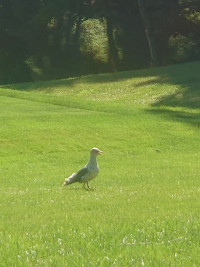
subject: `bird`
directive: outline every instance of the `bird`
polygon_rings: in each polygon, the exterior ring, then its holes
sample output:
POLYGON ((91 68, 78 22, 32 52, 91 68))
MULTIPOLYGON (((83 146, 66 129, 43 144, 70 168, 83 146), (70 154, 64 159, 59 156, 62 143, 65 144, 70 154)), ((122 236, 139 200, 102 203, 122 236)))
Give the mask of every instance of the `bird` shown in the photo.
POLYGON ((98 174, 99 172, 99 168, 97 162, 97 155, 101 155, 103 152, 97 148, 95 147, 90 150, 90 157, 88 163, 76 173, 74 173, 70 176, 67 178, 65 178, 65 183, 64 181, 63 186, 69 185, 76 182, 83 183, 83 186, 84 188, 86 183, 89 190, 89 187, 90 189, 88 182, 95 178, 98 174))

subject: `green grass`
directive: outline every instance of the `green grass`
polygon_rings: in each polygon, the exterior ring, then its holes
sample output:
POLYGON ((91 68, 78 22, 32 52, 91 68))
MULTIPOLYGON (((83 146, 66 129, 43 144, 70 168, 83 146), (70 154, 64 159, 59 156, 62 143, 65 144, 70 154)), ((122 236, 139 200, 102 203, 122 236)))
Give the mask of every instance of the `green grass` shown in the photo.
POLYGON ((199 62, 166 67, 162 68, 83 77, 65 80, 12 85, 0 88, 0 175, 1 179, 0 196, 0 266, 141 266, 199 266, 200 246, 199 233, 200 229, 199 202, 200 195, 199 176, 200 171, 199 162, 200 158, 199 145, 200 134, 199 105, 199 62), (90 183, 92 190, 88 191, 83 189, 81 183, 62 188, 63 179, 84 165, 88 159, 89 151, 93 145, 104 151, 104 155, 98 158, 100 172, 97 178, 90 183))

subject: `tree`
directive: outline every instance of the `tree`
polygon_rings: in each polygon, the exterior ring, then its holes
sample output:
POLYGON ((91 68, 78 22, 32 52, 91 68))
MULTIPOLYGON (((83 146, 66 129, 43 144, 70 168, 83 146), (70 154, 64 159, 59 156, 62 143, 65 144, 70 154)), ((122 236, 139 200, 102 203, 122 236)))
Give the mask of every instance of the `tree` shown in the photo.
MULTIPOLYGON (((179 62, 177 55, 182 49, 186 55, 181 60, 192 60, 200 58, 200 0, 153 0, 149 1, 145 0, 32 0, 0 0, 0 82, 5 83, 25 81, 31 81, 31 74, 27 62, 41 69, 45 78, 59 78, 69 76, 83 74, 83 69, 81 66, 82 60, 99 64, 90 58, 95 54, 92 52, 88 54, 80 49, 80 44, 79 40, 81 31, 81 26, 83 21, 91 18, 98 18, 106 23, 107 29, 108 51, 108 62, 106 68, 111 71, 116 70, 123 70, 147 67, 151 64, 155 65, 159 64, 164 65, 170 63, 179 62)), ((88 68, 87 73, 92 72, 92 63, 82 64, 88 68)))
POLYGON ((25 62, 31 54, 28 43, 28 40, 31 34, 33 27, 32 21, 37 11, 39 0, 33 1, 30 3, 27 1, 1 0, 0 7, 0 72, 0 83, 7 83, 25 81, 31 81, 31 76, 30 71, 25 62))
POLYGON ((154 42, 154 38, 152 32, 150 23, 147 12, 146 11, 145 0, 138 0, 139 7, 141 16, 142 17, 145 30, 147 41, 148 41, 149 49, 151 57, 151 62, 153 66, 157 66, 158 65, 158 61, 157 57, 156 50, 154 42))

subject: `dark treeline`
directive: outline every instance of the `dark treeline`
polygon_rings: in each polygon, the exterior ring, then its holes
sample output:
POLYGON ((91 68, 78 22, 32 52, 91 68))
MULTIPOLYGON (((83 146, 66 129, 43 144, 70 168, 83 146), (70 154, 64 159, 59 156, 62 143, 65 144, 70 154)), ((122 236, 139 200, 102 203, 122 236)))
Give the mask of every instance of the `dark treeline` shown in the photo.
POLYGON ((41 79, 53 79, 92 73, 105 72, 117 70, 124 70, 163 65, 200 59, 200 0, 0 0, 0 84, 7 83, 31 81, 35 80, 34 73, 41 72, 41 79), (84 35, 82 35, 83 23, 92 19, 99 20, 105 27, 105 33, 107 45, 107 61, 103 62, 95 57, 95 51, 84 50, 84 35))

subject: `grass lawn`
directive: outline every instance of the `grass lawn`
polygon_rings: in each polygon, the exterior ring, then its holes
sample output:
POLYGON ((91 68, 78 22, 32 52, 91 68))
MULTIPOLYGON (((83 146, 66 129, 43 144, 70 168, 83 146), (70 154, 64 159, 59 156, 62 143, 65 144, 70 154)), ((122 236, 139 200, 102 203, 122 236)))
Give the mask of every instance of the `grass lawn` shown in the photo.
POLYGON ((62 80, 1 86, 0 91, 0 176, 1 180, 0 195, 0 267, 15 266, 53 266, 57 267, 71 266, 200 266, 200 212, 199 201, 200 197, 199 164, 200 117, 199 110, 200 104, 199 75, 200 61, 186 64, 143 70, 91 76, 62 80), (90 149, 95 146, 105 153, 98 157, 100 171, 98 177, 90 182, 91 190, 86 190, 78 183, 66 187, 62 187, 65 178, 86 164, 90 149))

